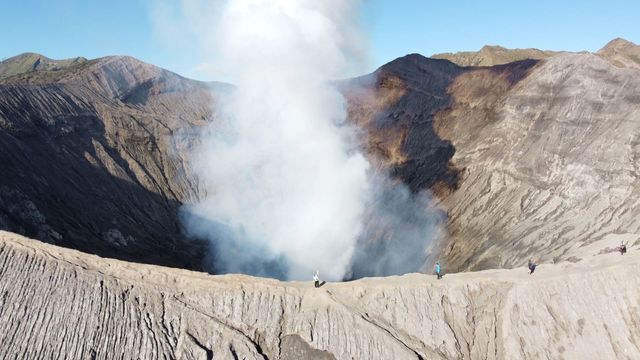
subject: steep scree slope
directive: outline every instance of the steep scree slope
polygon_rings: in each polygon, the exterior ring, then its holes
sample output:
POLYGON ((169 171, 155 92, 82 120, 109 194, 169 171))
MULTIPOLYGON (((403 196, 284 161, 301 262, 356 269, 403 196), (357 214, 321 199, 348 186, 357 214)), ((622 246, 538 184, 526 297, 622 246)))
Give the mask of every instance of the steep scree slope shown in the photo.
POLYGON ((0 228, 16 231, 49 242, 107 256, 188 268, 200 268, 201 246, 184 239, 176 212, 182 202, 197 197, 201 191, 190 175, 185 155, 195 138, 194 131, 211 117, 212 90, 205 84, 182 78, 177 75, 128 57, 108 57, 82 63, 78 66, 55 71, 44 70, 17 74, 0 82, 0 228))
POLYGON ((480 269, 519 266, 532 257, 548 262, 580 256, 581 248, 595 242, 607 247, 621 240, 634 242, 640 240, 637 218, 640 214, 637 163, 638 134, 640 130, 640 74, 637 70, 619 68, 593 54, 564 54, 540 61, 528 60, 490 67, 461 68, 445 61, 412 55, 391 62, 369 76, 352 80, 343 85, 348 99, 350 117, 366 131, 364 143, 379 159, 378 166, 386 168, 416 191, 429 188, 438 196, 439 204, 448 214, 449 239, 443 255, 450 270, 480 269))
POLYGON ((640 71, 617 68, 590 53, 556 56, 540 63, 515 85, 510 86, 508 79, 502 79, 502 86, 478 78, 496 79, 492 69, 479 70, 459 76, 449 90, 454 102, 449 109, 440 113, 436 125, 438 135, 451 141, 456 150, 452 163, 463 170, 457 189, 442 198, 443 204, 448 210, 451 240, 448 255, 451 267, 464 268, 516 267, 531 257, 552 261, 576 256, 582 247, 600 241, 603 247, 624 239, 633 242, 640 239, 640 188, 638 166, 640 123, 640 71))

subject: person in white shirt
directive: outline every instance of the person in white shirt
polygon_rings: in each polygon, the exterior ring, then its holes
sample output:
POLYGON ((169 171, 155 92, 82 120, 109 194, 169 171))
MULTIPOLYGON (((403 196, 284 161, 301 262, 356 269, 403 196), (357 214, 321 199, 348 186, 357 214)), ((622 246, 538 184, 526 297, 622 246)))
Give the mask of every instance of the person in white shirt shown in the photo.
POLYGON ((314 281, 315 288, 319 288, 320 286, 319 276, 319 272, 317 269, 313 277, 314 281))

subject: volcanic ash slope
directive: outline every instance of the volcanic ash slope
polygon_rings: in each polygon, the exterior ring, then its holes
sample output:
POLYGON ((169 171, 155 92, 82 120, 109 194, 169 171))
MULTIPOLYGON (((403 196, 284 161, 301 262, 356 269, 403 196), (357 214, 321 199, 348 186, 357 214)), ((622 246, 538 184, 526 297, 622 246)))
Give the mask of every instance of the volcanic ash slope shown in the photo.
POLYGON ((627 255, 610 254, 590 256, 582 262, 540 266, 532 276, 523 268, 452 274, 439 281, 433 276, 414 274, 397 277, 366 279, 346 283, 328 284, 316 290, 310 282, 286 282, 242 276, 211 276, 201 273, 106 259, 28 239, 12 233, 0 232, 0 351, 3 358, 62 358, 77 359, 146 358, 347 359, 561 359, 640 359, 640 277, 640 252, 632 248, 627 255))
POLYGON ((601 248, 618 244, 623 240, 638 244, 640 201, 640 171, 638 167, 640 116, 639 102, 640 74, 637 70, 617 68, 593 54, 572 54, 554 57, 538 64, 521 80, 493 102, 486 100, 484 96, 497 88, 482 88, 478 78, 494 69, 480 70, 460 76, 451 88, 453 99, 452 111, 445 115, 439 125, 439 133, 452 141, 456 151, 451 162, 464 173, 457 189, 443 200, 447 204, 452 239, 448 254, 449 263, 461 269, 476 269, 517 266, 531 257, 562 260, 581 256, 582 248, 593 245, 601 248), (487 108, 485 114, 477 109, 487 108))

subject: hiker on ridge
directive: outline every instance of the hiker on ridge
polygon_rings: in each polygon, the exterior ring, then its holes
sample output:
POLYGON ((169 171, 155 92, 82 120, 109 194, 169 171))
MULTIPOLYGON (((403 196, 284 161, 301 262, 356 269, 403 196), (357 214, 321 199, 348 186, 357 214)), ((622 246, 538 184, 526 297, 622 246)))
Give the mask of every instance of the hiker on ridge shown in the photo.
POLYGON ((319 272, 317 269, 313 277, 314 281, 314 284, 315 288, 319 288, 320 286, 319 276, 319 272))
POLYGON ((624 255, 627 252, 626 243, 622 242, 621 241, 621 245, 618 247, 618 251, 622 254, 620 255, 624 255))
POLYGON ((528 267, 530 271, 529 273, 530 275, 534 272, 537 265, 537 264, 534 263, 532 259, 530 259, 528 263, 528 267))
POLYGON ((441 266, 439 262, 437 262, 435 266, 435 270, 437 277, 437 279, 441 279, 442 277, 441 270, 441 266))

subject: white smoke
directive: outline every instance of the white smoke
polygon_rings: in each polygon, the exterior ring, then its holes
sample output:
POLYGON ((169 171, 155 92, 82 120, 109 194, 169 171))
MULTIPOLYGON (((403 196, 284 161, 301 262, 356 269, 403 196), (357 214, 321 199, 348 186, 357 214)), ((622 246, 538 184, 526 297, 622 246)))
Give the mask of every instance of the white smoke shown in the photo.
POLYGON ((384 174, 376 173, 369 175, 373 190, 365 212, 363 228, 350 264, 350 268, 345 278, 354 279, 370 276, 381 276, 398 275, 420 271, 429 271, 436 261, 445 237, 445 228, 446 214, 436 203, 429 191, 413 193, 401 182, 390 179, 384 174))
POLYGON ((236 89, 217 106, 218 118, 205 135, 194 164, 198 176, 209 191, 208 199, 190 207, 186 221, 191 231, 214 238, 217 255, 213 261, 223 272, 243 272, 305 280, 317 268, 328 280, 340 279, 347 270, 359 234, 369 190, 367 177, 368 163, 355 147, 354 130, 345 124, 346 116, 344 98, 329 81, 343 74, 350 64, 348 60, 358 36, 353 25, 357 3, 343 0, 232 0, 222 2, 215 23, 213 45, 218 53, 217 59, 234 81, 236 89))
MULTIPOLYGON (((216 118, 201 136, 201 144, 194 153, 192 167, 208 194, 204 199, 183 209, 183 221, 189 234, 212 241, 211 270, 217 273, 242 273, 286 279, 309 279, 316 268, 327 281, 375 275, 381 276, 417 271, 433 260, 433 249, 440 244, 431 240, 443 235, 438 231, 444 215, 432 206, 430 193, 413 194, 402 184, 374 170, 360 152, 358 134, 346 122, 345 100, 332 81, 352 71, 353 59, 360 60, 363 42, 357 26, 358 0, 183 0, 181 11, 187 20, 184 26, 199 37, 212 54, 212 61, 198 66, 203 69, 214 69, 217 75, 234 83, 235 89, 215 103, 216 118)), ((169 29, 181 28, 173 21, 169 29)), ((160 13, 171 13, 166 7, 160 13)))

